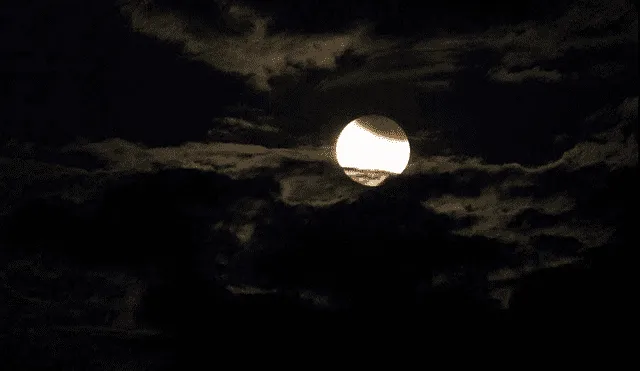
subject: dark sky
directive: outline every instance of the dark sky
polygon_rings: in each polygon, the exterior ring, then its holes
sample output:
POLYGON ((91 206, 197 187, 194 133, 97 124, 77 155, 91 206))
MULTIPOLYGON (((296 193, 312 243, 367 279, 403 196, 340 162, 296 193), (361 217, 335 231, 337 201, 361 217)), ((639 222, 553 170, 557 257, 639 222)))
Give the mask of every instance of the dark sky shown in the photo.
MULTIPOLYGON (((636 2, 625 0, 472 1, 256 0, 80 0, 44 1, 6 0, 0 6, 0 217, 3 245, 15 252, 2 255, 3 271, 33 275, 23 269, 64 270, 70 256, 79 259, 85 279, 105 276, 146 306, 135 326, 164 326, 153 291, 176 293, 165 287, 193 286, 196 291, 223 287, 224 301, 264 292, 292 295, 315 308, 367 310, 380 300, 416 309, 425 303, 446 312, 460 290, 482 308, 558 309, 551 302, 565 297, 563 288, 578 293, 573 304, 566 298, 566 308, 594 299, 575 275, 598 283, 608 295, 619 279, 608 271, 617 252, 637 241, 629 220, 637 202, 638 120, 638 15, 636 2), (366 189, 348 179, 335 163, 331 148, 343 126, 362 115, 384 115, 400 123, 410 140, 412 157, 406 172, 378 188, 366 189), (33 261, 42 251, 44 237, 56 262, 44 268, 33 261), (82 252, 86 244, 95 246, 95 259, 82 252)), ((181 298, 198 302, 199 294, 181 298)))

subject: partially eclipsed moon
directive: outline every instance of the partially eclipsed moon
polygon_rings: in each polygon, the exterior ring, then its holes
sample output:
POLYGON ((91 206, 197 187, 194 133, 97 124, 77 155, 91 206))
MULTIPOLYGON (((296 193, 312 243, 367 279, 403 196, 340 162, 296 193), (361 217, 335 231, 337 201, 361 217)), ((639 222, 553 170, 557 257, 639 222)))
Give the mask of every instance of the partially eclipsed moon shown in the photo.
POLYGON ((391 175, 402 173, 408 164, 410 156, 410 147, 408 139, 401 127, 394 121, 384 116, 370 115, 361 117, 350 122, 342 131, 337 140, 335 148, 337 161, 347 175, 355 181, 367 186, 378 186, 391 175))

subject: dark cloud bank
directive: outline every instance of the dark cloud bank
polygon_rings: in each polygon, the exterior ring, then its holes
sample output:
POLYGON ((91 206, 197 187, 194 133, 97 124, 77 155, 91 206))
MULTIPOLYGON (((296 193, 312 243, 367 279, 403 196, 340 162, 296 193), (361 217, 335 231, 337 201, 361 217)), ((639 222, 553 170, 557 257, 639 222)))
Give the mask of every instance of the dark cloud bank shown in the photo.
MULTIPOLYGON (((637 118, 637 97, 594 115, 600 129, 554 162, 531 169, 517 164, 490 165, 471 158, 437 157, 415 159, 410 170, 379 188, 365 189, 348 180, 320 149, 283 150, 244 145, 194 144, 171 148, 144 148, 121 140, 68 147, 55 164, 43 162, 25 148, 12 160, 3 159, 3 175, 15 170, 18 160, 31 167, 32 180, 23 175, 17 183, 2 186, 20 188, 22 196, 5 200, 2 223, 3 285, 10 308, 6 320, 26 326, 52 322, 70 331, 85 331, 80 327, 126 329, 129 336, 152 337, 160 330, 187 340, 196 328, 212 328, 228 337, 252 326, 288 326, 297 321, 310 321, 315 332, 334 328, 347 319, 361 323, 376 317, 380 327, 396 322, 435 329, 472 325, 579 323, 597 315, 612 321, 623 309, 615 304, 615 297, 629 295, 622 289, 625 275, 617 264, 624 250, 637 240, 630 217, 637 199, 637 144, 629 128, 637 118), (313 184, 320 178, 329 188, 325 196, 313 184), (55 294, 65 279, 65 293, 55 294), (69 158, 86 159, 72 163, 69 158)), ((191 355, 195 345, 187 341, 183 350, 191 355)))
POLYGON ((638 125, 637 57, 637 11, 630 2, 564 1, 548 6, 498 2, 493 8, 477 5, 458 17, 448 16, 459 2, 419 10, 408 2, 344 2, 341 12, 329 12, 335 2, 315 2, 303 10, 291 2, 185 2, 136 0, 117 3, 69 1, 52 8, 15 1, 12 11, 21 22, 6 22, 4 70, 11 72, 14 82, 1 92, 11 103, 0 128, 0 297, 0 345, 10 369, 76 365, 79 369, 152 368, 157 364, 196 364, 215 351, 269 344, 271 334, 296 334, 295 340, 327 337, 331 343, 349 344, 363 328, 380 340, 385 330, 401 328, 438 339, 464 329, 503 335, 573 325, 590 327, 623 320, 634 266, 624 253, 638 243, 633 221, 637 202, 638 125), (403 124, 413 147, 408 170, 372 190, 349 180, 332 158, 332 141, 341 126, 361 114, 386 114, 403 124), (33 13, 49 14, 51 29, 39 29, 33 13), (91 17, 63 17, 82 10, 91 17))

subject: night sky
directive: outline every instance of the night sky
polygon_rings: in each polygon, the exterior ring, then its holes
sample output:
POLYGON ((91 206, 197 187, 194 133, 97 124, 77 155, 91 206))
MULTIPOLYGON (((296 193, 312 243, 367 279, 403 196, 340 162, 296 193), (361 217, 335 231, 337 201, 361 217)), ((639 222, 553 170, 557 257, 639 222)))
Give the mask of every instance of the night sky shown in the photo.
MULTIPOLYGON (((340 323, 368 323, 367 328, 443 328, 479 325, 491 328, 539 325, 551 330, 569 322, 594 327, 623 317, 633 265, 624 252, 638 243, 634 224, 638 181, 638 2, 625 0, 491 1, 450 0, 445 2, 337 0, 218 0, 5 0, 0 7, 0 344, 9 369, 180 369, 211 350, 193 334, 215 331, 228 340, 266 326, 280 332, 295 324, 299 336, 314 336, 328 328, 347 331, 340 323), (391 117, 405 130, 412 149, 407 170, 376 187, 365 187, 349 179, 337 163, 332 150, 340 130, 352 120, 365 114, 391 117)), ((217 350, 237 347, 231 339, 217 350)))

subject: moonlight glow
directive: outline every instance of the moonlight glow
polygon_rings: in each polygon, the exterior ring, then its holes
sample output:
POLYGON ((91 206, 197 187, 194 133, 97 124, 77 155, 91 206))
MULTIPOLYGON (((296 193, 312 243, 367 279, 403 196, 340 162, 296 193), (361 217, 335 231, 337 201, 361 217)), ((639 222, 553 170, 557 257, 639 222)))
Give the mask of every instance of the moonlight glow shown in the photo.
POLYGON ((349 123, 341 132, 336 143, 336 157, 339 164, 352 179, 367 186, 376 186, 382 183, 389 175, 402 173, 408 164, 410 156, 410 147, 406 135, 399 125, 392 120, 385 117, 372 115, 359 118, 349 123))

